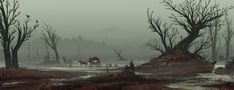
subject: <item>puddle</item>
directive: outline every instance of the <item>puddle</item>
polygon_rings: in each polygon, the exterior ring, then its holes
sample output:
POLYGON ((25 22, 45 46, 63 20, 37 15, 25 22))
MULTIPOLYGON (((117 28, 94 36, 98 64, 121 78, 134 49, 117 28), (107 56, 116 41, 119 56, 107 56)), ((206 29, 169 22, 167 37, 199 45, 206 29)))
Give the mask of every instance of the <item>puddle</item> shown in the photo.
POLYGON ((54 86, 59 86, 64 85, 64 82, 68 82, 77 81, 82 81, 92 77, 95 77, 97 75, 85 75, 87 76, 82 76, 74 78, 70 78, 56 79, 51 79, 51 81, 52 81, 54 86))
POLYGON ((25 83, 23 82, 6 82, 1 85, 4 87, 14 86, 15 85, 25 83))

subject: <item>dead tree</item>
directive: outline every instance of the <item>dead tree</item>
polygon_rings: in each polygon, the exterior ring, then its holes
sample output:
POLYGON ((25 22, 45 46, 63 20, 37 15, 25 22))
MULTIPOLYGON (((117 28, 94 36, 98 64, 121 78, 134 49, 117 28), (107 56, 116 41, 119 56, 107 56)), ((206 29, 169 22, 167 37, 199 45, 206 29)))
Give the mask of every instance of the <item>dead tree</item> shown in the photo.
POLYGON ((113 49, 114 52, 117 56, 119 61, 120 60, 127 60, 120 54, 122 54, 122 50, 119 50, 113 49))
POLYGON ((45 25, 43 28, 45 32, 41 35, 43 35, 42 38, 49 47, 54 51, 55 55, 55 61, 56 63, 60 63, 59 59, 59 55, 57 47, 58 43, 59 37, 50 25, 46 24, 45 25))
POLYGON ((203 30, 206 28, 214 25, 213 23, 209 23, 224 16, 232 7, 228 7, 222 8, 219 7, 219 4, 213 4, 212 5, 211 0, 186 0, 183 2, 179 4, 175 4, 172 0, 163 0, 163 2, 162 2, 166 8, 167 9, 173 12, 171 16, 170 15, 170 19, 174 21, 177 25, 181 27, 186 31, 188 35, 176 45, 175 46, 172 51, 174 51, 170 54, 176 54, 180 53, 185 54, 190 53, 188 50, 191 43, 199 37, 201 36, 201 30, 203 30))
POLYGON ((149 27, 153 32, 157 33, 157 34, 160 38, 160 42, 161 42, 160 44, 156 44, 148 43, 145 45, 152 48, 150 49, 156 50, 162 53, 163 54, 165 54, 170 53, 176 42, 175 41, 177 37, 178 32, 174 27, 173 29, 173 24, 164 23, 162 19, 160 18, 155 19, 153 16, 153 12, 150 12, 148 8, 147 14, 148 18, 149 27), (162 48, 160 45, 161 44, 164 46, 162 48))
POLYGON ((30 39, 33 32, 35 30, 39 27, 39 24, 37 20, 36 19, 36 23, 32 26, 30 26, 30 20, 31 22, 30 16, 27 16, 27 19, 23 22, 25 23, 20 23, 18 20, 16 26, 15 24, 17 34, 14 36, 11 37, 17 37, 15 46, 11 46, 11 51, 12 55, 13 67, 14 65, 16 69, 17 68, 19 67, 18 64, 18 52, 21 47, 25 41, 29 40, 30 39))
POLYGON ((10 6, 9 3, 11 3, 7 0, 0 0, 0 13, 1 13, 0 17, 1 19, 0 28, 1 38, 0 36, 2 46, 3 48, 5 60, 5 64, 6 68, 12 68, 12 59, 10 50, 11 44, 13 38, 11 33, 13 33, 16 31, 12 32, 9 28, 15 24, 17 20, 15 19, 19 16, 20 12, 18 11, 19 5, 17 1, 15 1, 13 2, 13 6, 10 6), (10 9, 12 10, 10 13, 10 9))
POLYGON ((148 47, 153 50, 160 52, 162 54, 166 53, 165 52, 165 50, 160 46, 162 45, 158 44, 157 40, 151 40, 147 42, 146 45, 148 47))
POLYGON ((219 37, 219 34, 218 34, 223 24, 222 20, 220 19, 218 19, 211 22, 212 23, 215 25, 208 28, 209 30, 208 34, 209 32, 209 36, 211 44, 212 59, 216 60, 217 59, 218 51, 217 45, 219 37))
POLYGON ((47 43, 45 41, 44 45, 45 43, 45 53, 43 57, 44 59, 44 63, 47 63, 47 65, 50 61, 50 52, 49 52, 47 43))
POLYGON ((18 51, 24 42, 28 40, 31 36, 32 32, 39 26, 38 22, 36 20, 36 24, 34 26, 30 26, 30 24, 29 24, 31 20, 29 15, 25 15, 27 16, 27 19, 23 22, 25 23, 20 23, 17 19, 20 14, 19 9, 19 4, 17 0, 14 0, 12 3, 7 0, 0 0, 0 23, 0 36, 1 42, 3 49, 4 53, 5 61, 6 68, 19 68, 18 61, 18 51))
POLYGON ((194 52, 193 53, 193 54, 197 54, 198 55, 202 53, 202 50, 207 49, 211 47, 211 44, 209 39, 205 40, 202 39, 198 41, 199 42, 192 43, 196 45, 195 48, 194 52))
POLYGON ((225 21, 225 25, 226 27, 224 36, 223 36, 225 40, 226 50, 226 58, 228 61, 230 54, 230 47, 231 43, 234 33, 234 31, 232 25, 232 20, 229 20, 231 19, 227 17, 229 16, 226 16, 225 21))

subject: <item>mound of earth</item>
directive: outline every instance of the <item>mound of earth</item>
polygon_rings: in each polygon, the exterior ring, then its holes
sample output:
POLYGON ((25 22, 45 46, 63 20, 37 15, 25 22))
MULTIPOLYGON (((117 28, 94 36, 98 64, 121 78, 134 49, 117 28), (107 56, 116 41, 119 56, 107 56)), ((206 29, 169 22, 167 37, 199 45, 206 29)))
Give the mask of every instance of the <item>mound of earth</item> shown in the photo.
POLYGON ((199 73, 211 73, 213 70, 215 62, 213 63, 206 61, 200 56, 198 55, 189 54, 185 54, 183 55, 172 55, 162 56, 158 58, 153 59, 149 62, 138 67, 137 68, 138 71, 149 73, 152 73, 153 76, 162 77, 168 77, 187 76, 196 75, 199 73))

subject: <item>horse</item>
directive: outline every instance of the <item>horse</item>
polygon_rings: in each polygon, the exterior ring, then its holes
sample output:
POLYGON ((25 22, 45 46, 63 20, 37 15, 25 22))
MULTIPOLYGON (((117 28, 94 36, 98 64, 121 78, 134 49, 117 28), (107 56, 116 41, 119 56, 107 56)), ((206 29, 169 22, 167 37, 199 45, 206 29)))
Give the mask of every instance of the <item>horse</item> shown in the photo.
POLYGON ((88 64, 88 63, 84 61, 80 60, 79 61, 79 62, 82 67, 83 63, 86 67, 88 64))

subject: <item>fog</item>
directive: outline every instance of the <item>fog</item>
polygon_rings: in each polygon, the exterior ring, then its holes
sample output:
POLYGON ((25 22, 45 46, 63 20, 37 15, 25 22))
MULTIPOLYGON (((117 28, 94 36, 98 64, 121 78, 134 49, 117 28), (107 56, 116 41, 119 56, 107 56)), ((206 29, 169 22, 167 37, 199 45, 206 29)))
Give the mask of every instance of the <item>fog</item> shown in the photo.
MULTIPOLYGON (((21 0, 21 10, 23 14, 29 14, 40 21, 48 23, 53 25, 61 36, 70 38, 72 37, 76 37, 77 35, 81 35, 89 39, 102 41, 106 39, 103 38, 115 39, 116 38, 123 38, 132 41, 136 42, 140 42, 150 39, 153 35, 148 28, 146 13, 148 7, 155 12, 155 16, 160 16, 165 19, 168 17, 169 13, 160 2, 162 0, 21 0), (112 27, 117 27, 113 30, 111 30, 112 27), (114 37, 110 36, 114 35, 114 37)), ((232 5, 234 4, 234 2, 230 0, 215 0, 223 6, 232 5)), ((173 0, 175 3, 181 0, 173 0)))
MULTIPOLYGON (((151 32, 151 31, 148 27, 146 12, 148 8, 154 11, 155 16, 159 16, 168 21, 168 17, 170 14, 160 2, 162 0, 20 0, 20 4, 21 16, 23 20, 24 15, 31 15, 35 19, 39 20, 42 27, 44 22, 52 25, 60 37, 70 39, 80 37, 84 38, 87 41, 95 42, 92 48, 88 47, 78 42, 72 46, 66 45, 62 42, 59 46, 61 51, 64 51, 59 53, 64 54, 60 56, 68 56, 69 53, 73 54, 77 52, 77 47, 84 48, 81 51, 85 57, 94 56, 94 55, 106 57, 115 57, 112 48, 123 49, 125 56, 129 58, 141 55, 141 57, 150 57, 156 53, 143 45, 151 39, 156 37, 156 34, 151 32), (99 47, 94 47, 99 43, 106 43, 107 46, 99 47)), ((41 49, 45 49, 41 41, 40 47, 36 45, 32 42, 37 42, 37 40, 40 40, 42 28, 39 28, 34 34, 33 39, 26 43, 24 47, 21 50, 22 56, 30 52, 36 54, 35 50, 28 51, 27 46, 31 46, 31 48, 41 49)), ((234 5, 234 2, 230 0, 216 0, 221 6, 234 5)), ((175 2, 179 2, 179 0, 172 0, 175 2)), ((232 9, 230 17, 234 11, 232 9)), ((67 44, 72 44, 71 42, 67 44)))

